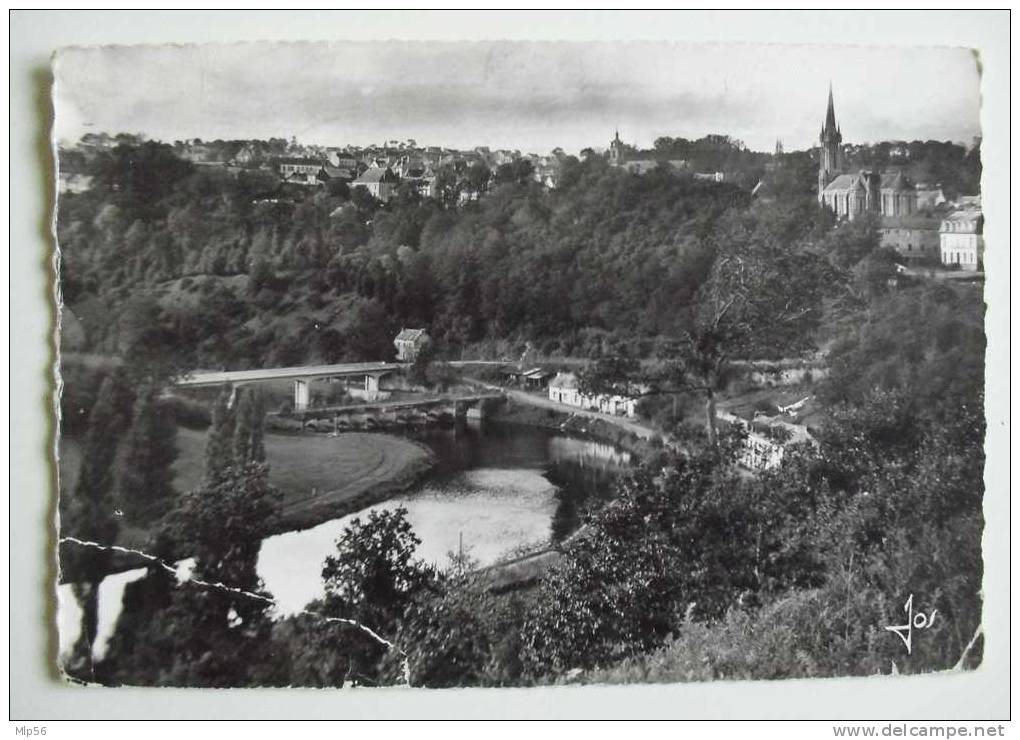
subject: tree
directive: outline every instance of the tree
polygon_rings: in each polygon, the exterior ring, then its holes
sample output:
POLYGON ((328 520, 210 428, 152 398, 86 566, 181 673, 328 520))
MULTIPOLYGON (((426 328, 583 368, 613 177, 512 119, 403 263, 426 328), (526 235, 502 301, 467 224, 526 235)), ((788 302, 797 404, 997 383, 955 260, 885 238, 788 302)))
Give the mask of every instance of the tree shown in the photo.
POLYGON ((148 381, 160 385, 189 366, 193 359, 170 323, 166 321, 167 317, 154 295, 143 292, 134 295, 124 305, 119 318, 119 348, 125 360, 125 367, 134 382, 148 381))
POLYGON ((459 192, 456 173, 450 165, 444 165, 436 168, 435 173, 434 191, 437 199, 444 208, 448 209, 452 208, 456 205, 459 192))
POLYGON ((265 410, 263 396, 258 390, 248 388, 239 390, 234 418, 233 451, 234 466, 243 466, 250 462, 261 463, 266 459, 264 439, 265 410))
MULTIPOLYGON (((130 396, 122 377, 115 372, 104 379, 90 413, 88 430, 83 448, 81 468, 75 490, 67 508, 67 522, 62 522, 61 537, 72 536, 83 541, 109 545, 114 543, 119 528, 113 498, 114 462, 121 437, 129 422, 130 396)), ((98 590, 110 564, 110 551, 76 543, 63 542, 60 551, 61 577, 72 584, 82 611, 81 629, 68 664, 69 672, 92 678, 92 648, 98 628, 98 590)))
POLYGON ((697 292, 688 328, 682 330, 673 348, 673 358, 651 371, 633 372, 633 365, 624 368, 616 357, 597 364, 581 376, 582 392, 611 392, 631 395, 635 384, 646 387, 642 394, 697 392, 705 399, 705 424, 711 446, 717 444, 716 396, 728 380, 733 360, 771 358, 812 350, 812 333, 822 320, 823 299, 831 288, 835 272, 825 258, 815 252, 779 242, 767 224, 762 224, 754 214, 741 214, 722 220, 713 236, 715 256, 707 279, 697 292))
POLYGON ((116 482, 116 497, 126 518, 133 523, 146 524, 163 515, 172 507, 174 495, 172 465, 177 456, 176 441, 176 424, 172 415, 159 405, 157 388, 152 383, 143 383, 137 391, 131 427, 124 441, 117 461, 116 482))
POLYGON ((205 449, 205 481, 210 484, 215 484, 226 474, 226 470, 233 462, 232 456, 233 452, 232 443, 234 424, 234 413, 230 406, 230 402, 235 390, 226 386, 220 393, 214 403, 212 411, 212 419, 205 449))
POLYGON ((521 158, 509 163, 504 164, 498 167, 495 174, 495 182, 500 185, 507 184, 516 184, 521 185, 532 181, 534 172, 534 165, 530 160, 521 158))
POLYGON ((656 471, 646 467, 620 485, 615 500, 590 517, 585 532, 566 547, 563 562, 546 577, 522 628, 524 660, 533 676, 596 665, 635 651, 646 651, 659 643, 690 619, 715 619, 755 588, 755 548, 751 535, 755 514, 733 469, 720 468, 714 455, 674 458, 656 471))
POLYGON ((259 684, 265 668, 272 623, 268 610, 272 600, 258 576, 257 565, 261 542, 279 509, 280 493, 269 484, 266 464, 252 462, 226 468, 217 482, 207 483, 182 497, 179 505, 167 518, 161 534, 165 544, 158 549, 191 553, 195 562, 191 575, 177 582, 157 565, 137 587, 146 597, 120 619, 104 669, 109 682, 179 686, 239 686, 259 684))
MULTIPOLYGON (((347 525, 336 543, 336 553, 327 557, 322 572, 326 595, 320 607, 324 614, 353 620, 388 638, 395 634, 399 620, 414 598, 433 587, 436 576, 434 569, 413 557, 421 540, 415 535, 407 518, 407 510, 399 507, 395 509, 371 510, 364 521, 358 516, 347 525)), ((339 647, 338 661, 347 661, 350 667, 347 673, 360 683, 377 681, 380 661, 387 651, 386 647, 356 627, 341 628, 346 636, 345 644, 339 647)))
POLYGON ((475 162, 469 166, 465 175, 465 183, 469 192, 477 194, 483 194, 487 191, 492 174, 488 166, 483 162, 475 162))

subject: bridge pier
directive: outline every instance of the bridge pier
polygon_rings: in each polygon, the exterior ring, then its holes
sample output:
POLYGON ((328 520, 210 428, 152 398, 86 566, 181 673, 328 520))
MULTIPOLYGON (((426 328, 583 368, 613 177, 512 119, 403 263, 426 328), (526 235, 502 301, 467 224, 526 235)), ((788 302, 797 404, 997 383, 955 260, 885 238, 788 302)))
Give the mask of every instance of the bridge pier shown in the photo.
POLYGON ((381 374, 366 374, 364 384, 365 398, 370 401, 375 400, 380 396, 380 382, 381 374))
POLYGON ((293 406, 295 411, 302 411, 308 409, 310 399, 309 380, 298 379, 294 381, 294 402, 293 406))

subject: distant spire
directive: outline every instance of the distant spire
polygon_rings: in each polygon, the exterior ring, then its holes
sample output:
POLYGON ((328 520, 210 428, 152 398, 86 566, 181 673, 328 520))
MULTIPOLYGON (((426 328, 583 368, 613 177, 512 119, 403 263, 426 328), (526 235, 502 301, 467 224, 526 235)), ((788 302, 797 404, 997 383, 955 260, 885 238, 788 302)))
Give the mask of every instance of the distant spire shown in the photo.
POLYGON ((830 82, 826 117, 824 129, 827 130, 836 130, 836 122, 834 110, 833 92, 831 80, 830 82))

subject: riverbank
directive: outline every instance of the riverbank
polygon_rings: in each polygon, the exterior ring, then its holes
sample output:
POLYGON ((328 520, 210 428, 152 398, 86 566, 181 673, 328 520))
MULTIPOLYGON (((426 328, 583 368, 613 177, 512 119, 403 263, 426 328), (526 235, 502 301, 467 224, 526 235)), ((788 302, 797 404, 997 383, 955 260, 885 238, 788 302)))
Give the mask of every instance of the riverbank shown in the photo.
POLYGON ((502 423, 519 424, 549 429, 582 438, 605 442, 630 453, 640 459, 645 459, 662 447, 661 438, 655 431, 628 420, 600 418, 604 415, 572 409, 519 391, 510 391, 507 395, 507 401, 491 413, 489 419, 502 423))
MULTIPOLYGON (((284 493, 279 517, 267 525, 266 535, 305 529, 359 510, 402 492, 417 482, 433 468, 434 457, 428 446, 402 436, 365 432, 348 432, 335 435, 308 433, 267 434, 265 438, 270 482, 284 493)), ((178 490, 192 490, 200 485, 206 434, 182 429, 177 437, 180 456, 174 465, 178 490)))
MULTIPOLYGON (((267 461, 270 467, 270 483, 282 491, 283 499, 280 514, 265 525, 264 536, 303 530, 353 513, 396 496, 414 486, 433 469, 435 459, 432 451, 424 444, 402 437, 378 433, 351 432, 333 436, 310 434, 266 434, 267 461)), ((177 440, 179 455, 174 465, 175 487, 179 492, 194 490, 202 484, 206 431, 179 428, 177 440)), ((80 453, 75 440, 63 440, 60 459, 62 495, 72 495, 80 453)), ((132 549, 145 551, 151 533, 144 528, 124 526, 115 544, 132 549)), ((110 573, 118 572, 145 565, 144 558, 124 555, 114 558, 110 573)), ((187 558, 188 552, 174 553, 174 559, 187 558)))

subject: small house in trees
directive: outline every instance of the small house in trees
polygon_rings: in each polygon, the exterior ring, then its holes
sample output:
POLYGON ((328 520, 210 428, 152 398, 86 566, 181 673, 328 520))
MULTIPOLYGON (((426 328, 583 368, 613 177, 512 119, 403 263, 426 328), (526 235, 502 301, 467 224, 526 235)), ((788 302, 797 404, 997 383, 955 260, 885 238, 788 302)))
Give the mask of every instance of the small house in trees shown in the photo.
POLYGON ((424 329, 414 329, 402 328, 394 340, 394 344, 397 351, 397 360, 401 362, 414 362, 419 354, 431 341, 431 339, 424 329))
POLYGON ((788 422, 777 417, 770 417, 758 414, 750 421, 723 410, 719 410, 716 417, 720 420, 743 429, 746 434, 742 448, 738 454, 738 462, 747 469, 758 472, 778 467, 782 463, 787 447, 796 444, 809 444, 813 446, 817 444, 805 426, 788 422))

